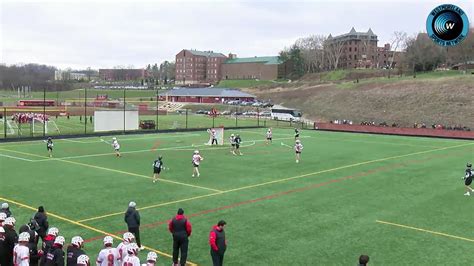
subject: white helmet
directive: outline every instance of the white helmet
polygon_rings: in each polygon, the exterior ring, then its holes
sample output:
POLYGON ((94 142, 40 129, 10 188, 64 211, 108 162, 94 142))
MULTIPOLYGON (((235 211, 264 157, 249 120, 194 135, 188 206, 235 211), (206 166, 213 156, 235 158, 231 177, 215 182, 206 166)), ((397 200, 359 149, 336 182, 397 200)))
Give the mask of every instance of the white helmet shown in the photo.
POLYGON ((16 219, 13 217, 7 217, 4 222, 4 225, 7 225, 14 226, 16 222, 16 219))
POLYGON ((31 235, 27 232, 24 232, 20 234, 18 238, 18 241, 21 242, 29 242, 30 236, 31 235))
POLYGON ((157 258, 157 254, 156 253, 152 251, 153 252, 149 252, 147 256, 147 261, 151 261, 156 262, 157 258))
POLYGON ((110 236, 106 236, 106 238, 105 236, 103 240, 104 244, 104 245, 111 244, 112 246, 113 242, 113 238, 110 236))
POLYGON ((48 229, 48 233, 46 234, 51 235, 57 236, 59 233, 59 229, 55 227, 52 227, 48 229))
POLYGON ((72 238, 71 243, 73 245, 77 247, 81 247, 83 245, 84 241, 82 238, 83 237, 77 236, 76 236, 72 238))
POLYGON ((296 140, 296 143, 300 143, 300 140, 296 140))
POLYGON ((129 207, 136 207, 136 202, 132 201, 129 202, 129 207))
POLYGON ((54 241, 54 244, 61 244, 59 245, 64 246, 65 240, 66 239, 62 236, 57 236, 54 241))
POLYGON ((112 140, 114 140, 114 141, 118 139, 115 137, 113 137, 112 140))
POLYGON ((195 150, 194 153, 195 154, 199 154, 199 150, 195 150))
POLYGON ((7 217, 6 213, 2 212, 0 212, 0 221, 5 221, 5 220, 7 217))
POLYGON ((231 134, 231 137, 234 137, 234 134, 231 134))
POLYGON ((87 255, 83 254, 84 255, 80 255, 77 259, 77 264, 80 265, 78 264, 85 265, 89 265, 89 257, 87 255))
POLYGON ((126 232, 125 234, 124 232, 123 239, 124 241, 128 243, 132 243, 135 239, 135 236, 130 232, 126 232))
POLYGON ((137 244, 135 243, 130 243, 127 248, 127 253, 130 255, 137 255, 138 253, 139 248, 137 244))
POLYGON ((7 209, 9 206, 9 204, 5 202, 6 203, 2 203, 1 208, 3 209, 7 209))

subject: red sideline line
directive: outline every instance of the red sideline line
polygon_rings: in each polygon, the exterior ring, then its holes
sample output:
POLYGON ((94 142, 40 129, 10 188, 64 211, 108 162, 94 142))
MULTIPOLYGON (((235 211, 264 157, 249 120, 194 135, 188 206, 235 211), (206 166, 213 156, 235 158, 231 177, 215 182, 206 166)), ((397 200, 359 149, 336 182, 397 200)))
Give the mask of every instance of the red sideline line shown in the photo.
MULTIPOLYGON (((365 171, 360 172, 354 175, 351 175, 340 178, 327 181, 320 183, 307 186, 300 188, 289 190, 258 198, 250 200, 240 202, 229 205, 223 206, 217 208, 211 209, 206 210, 188 215, 187 216, 188 218, 201 216, 206 214, 228 209, 231 209, 236 207, 261 201, 276 198, 282 196, 287 195, 298 192, 303 192, 308 190, 313 189, 347 180, 366 176, 377 173, 402 167, 411 164, 426 162, 435 158, 446 158, 454 156, 452 155, 457 155, 464 154, 461 152, 450 152, 452 153, 435 155, 424 159, 418 159, 410 160, 404 163, 397 163, 372 169, 365 171)), ((141 226, 141 228, 151 228, 159 226, 164 224, 168 224, 170 220, 166 220, 148 224, 141 226)), ((90 238, 83 241, 87 243, 100 239, 104 237, 103 235, 90 238)), ((113 234, 122 234, 128 231, 118 231, 113 234)))

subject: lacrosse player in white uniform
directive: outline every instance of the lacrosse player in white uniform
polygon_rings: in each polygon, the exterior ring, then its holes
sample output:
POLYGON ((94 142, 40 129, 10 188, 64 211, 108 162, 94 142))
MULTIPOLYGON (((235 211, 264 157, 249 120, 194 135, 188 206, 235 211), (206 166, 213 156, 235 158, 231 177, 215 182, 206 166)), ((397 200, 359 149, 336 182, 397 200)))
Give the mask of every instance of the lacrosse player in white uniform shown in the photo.
POLYGON ((120 144, 118 142, 116 137, 113 137, 112 141, 112 145, 115 151, 117 157, 121 157, 120 150, 119 152, 120 148, 120 144))
POLYGON ((135 243, 130 243, 127 248, 128 255, 123 259, 122 266, 141 266, 140 261, 140 260, 137 256, 139 248, 137 244, 135 243))
POLYGON ((117 249, 113 247, 113 239, 111 236, 107 236, 103 238, 104 247, 105 248, 100 251, 96 261, 96 265, 99 266, 120 266, 119 263, 119 256, 118 251, 117 249))
POLYGON ((199 169, 200 162, 205 159, 200 155, 200 154, 198 150, 195 150, 193 156, 192 155, 193 172, 192 177, 198 177, 200 176, 199 169))
POLYGON ((132 233, 128 232, 125 232, 123 236, 123 241, 117 246, 118 256, 118 261, 119 265, 122 265, 123 260, 127 254, 128 251, 127 250, 129 244, 134 242, 135 241, 135 237, 132 233))
POLYGON ((14 246, 13 255, 13 265, 18 266, 29 266, 29 262, 30 254, 28 244, 30 238, 30 234, 28 232, 24 232, 19 235, 18 240, 18 244, 14 246))
POLYGON ((300 140, 297 139, 295 142, 294 151, 295 149, 296 157, 296 163, 300 163, 299 162, 301 158, 301 153, 303 149, 303 145, 302 145, 300 140))

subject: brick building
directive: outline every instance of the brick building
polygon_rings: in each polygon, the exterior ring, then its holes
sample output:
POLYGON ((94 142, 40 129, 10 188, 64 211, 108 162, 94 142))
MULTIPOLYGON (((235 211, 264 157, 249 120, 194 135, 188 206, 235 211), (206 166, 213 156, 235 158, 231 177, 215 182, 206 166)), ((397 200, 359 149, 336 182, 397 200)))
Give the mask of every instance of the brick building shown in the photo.
POLYGON ((188 50, 184 49, 176 55, 175 83, 184 85, 188 84, 211 83, 216 83, 222 78, 221 65, 227 58, 223 53, 215 53, 212 51, 206 51, 188 50))
POLYGON ((233 54, 229 54, 229 59, 222 64, 222 79, 250 79, 273 80, 280 78, 284 78, 288 72, 290 72, 291 65, 287 62, 281 61, 278 56, 255 57, 243 58, 238 58, 233 54))
POLYGON ((332 45, 339 48, 336 54, 340 53, 339 63, 338 67, 346 69, 351 68, 383 68, 389 66, 391 61, 393 60, 393 68, 400 57, 400 52, 395 52, 390 50, 390 44, 385 44, 384 47, 378 47, 378 36, 370 29, 366 32, 357 32, 353 27, 349 33, 336 36, 329 35, 325 45, 332 45))
POLYGON ((108 81, 122 81, 135 80, 144 79, 146 76, 146 70, 142 68, 140 69, 99 69, 99 75, 100 79, 108 81))

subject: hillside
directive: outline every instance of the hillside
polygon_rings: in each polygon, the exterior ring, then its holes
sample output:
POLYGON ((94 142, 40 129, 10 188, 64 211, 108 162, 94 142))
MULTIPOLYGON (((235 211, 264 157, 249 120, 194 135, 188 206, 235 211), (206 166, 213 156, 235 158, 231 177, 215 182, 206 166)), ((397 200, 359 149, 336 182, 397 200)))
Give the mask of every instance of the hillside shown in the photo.
POLYGON ((430 124, 437 123, 451 125, 460 124, 474 128, 474 75, 468 74, 463 75, 456 72, 434 72, 418 75, 416 79, 412 77, 394 78, 375 77, 361 80, 357 83, 343 79, 331 82, 321 82, 318 77, 305 77, 299 81, 286 84, 276 84, 269 86, 262 86, 245 89, 261 98, 270 99, 275 103, 300 109, 303 111, 305 117, 316 121, 326 121, 338 119, 352 120, 357 123, 364 121, 374 121, 378 123, 385 121, 390 124, 394 122, 400 125, 411 126, 414 122, 430 124))

